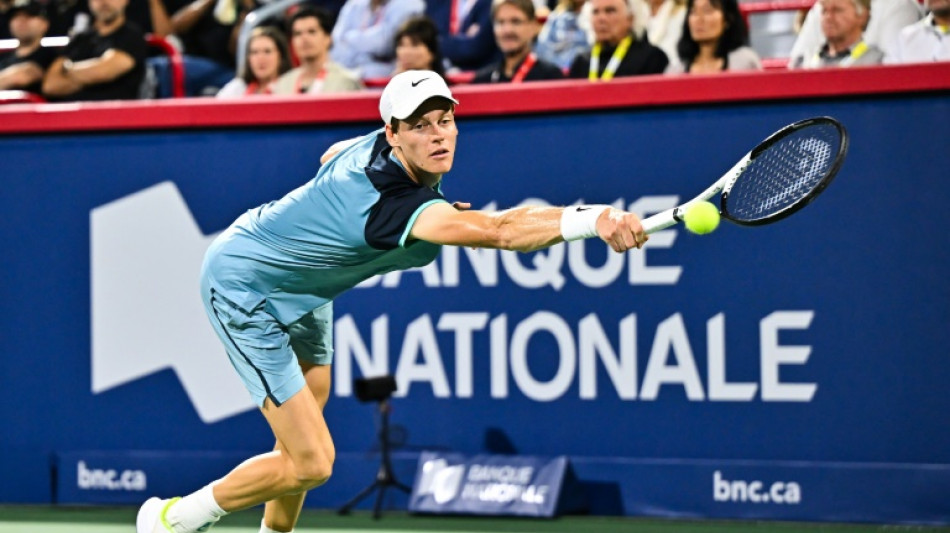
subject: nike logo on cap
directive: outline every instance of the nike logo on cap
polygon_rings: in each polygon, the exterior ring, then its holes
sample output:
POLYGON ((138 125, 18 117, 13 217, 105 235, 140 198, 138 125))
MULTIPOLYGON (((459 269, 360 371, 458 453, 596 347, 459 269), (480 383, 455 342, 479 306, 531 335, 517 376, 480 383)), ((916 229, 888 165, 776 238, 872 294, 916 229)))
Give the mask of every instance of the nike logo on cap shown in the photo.
POLYGON ((424 78, 417 81, 411 82, 411 86, 413 87, 417 87, 416 86, 424 81, 428 80, 430 78, 424 78))

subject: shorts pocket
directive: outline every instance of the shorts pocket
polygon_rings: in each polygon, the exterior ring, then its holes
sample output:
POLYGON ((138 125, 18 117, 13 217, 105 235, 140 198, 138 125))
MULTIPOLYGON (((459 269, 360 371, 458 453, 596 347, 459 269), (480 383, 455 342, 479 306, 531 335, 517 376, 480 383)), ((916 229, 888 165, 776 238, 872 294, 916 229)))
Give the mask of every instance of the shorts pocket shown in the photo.
POLYGON ((287 346, 289 339, 286 331, 280 323, 271 315, 263 310, 263 303, 250 312, 245 311, 225 299, 219 299, 220 295, 215 295, 214 305, 215 311, 227 330, 233 341, 253 348, 264 349, 277 349, 287 346))

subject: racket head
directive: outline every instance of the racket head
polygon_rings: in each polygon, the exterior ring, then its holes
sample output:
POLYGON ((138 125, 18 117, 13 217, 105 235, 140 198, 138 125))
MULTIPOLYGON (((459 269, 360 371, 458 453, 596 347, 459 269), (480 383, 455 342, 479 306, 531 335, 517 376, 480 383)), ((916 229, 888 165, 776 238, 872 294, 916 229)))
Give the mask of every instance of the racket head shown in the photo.
POLYGON ((754 226, 767 224, 783 219, 806 206, 825 190, 840 169, 846 156, 849 143, 847 131, 841 123, 830 117, 817 117, 796 122, 783 128, 766 139, 749 153, 747 163, 724 186, 720 200, 720 209, 724 217, 740 225, 754 226))

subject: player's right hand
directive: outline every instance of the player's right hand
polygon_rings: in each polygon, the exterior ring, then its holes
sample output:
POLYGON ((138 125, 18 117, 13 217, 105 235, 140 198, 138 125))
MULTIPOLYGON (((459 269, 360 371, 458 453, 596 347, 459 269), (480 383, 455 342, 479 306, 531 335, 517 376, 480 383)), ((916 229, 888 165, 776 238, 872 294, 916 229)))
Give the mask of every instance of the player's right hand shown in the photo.
POLYGON ((596 227, 600 238, 606 242, 615 252, 623 252, 633 248, 640 249, 649 237, 644 231, 640 219, 637 215, 613 208, 609 208, 603 211, 598 218, 596 227))

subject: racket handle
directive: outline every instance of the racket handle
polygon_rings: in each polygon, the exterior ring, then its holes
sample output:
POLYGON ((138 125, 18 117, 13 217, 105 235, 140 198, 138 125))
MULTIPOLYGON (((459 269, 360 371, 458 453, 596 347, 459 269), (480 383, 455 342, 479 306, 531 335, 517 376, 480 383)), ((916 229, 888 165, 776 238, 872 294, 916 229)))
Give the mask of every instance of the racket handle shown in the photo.
POLYGON ((663 211, 641 220, 645 233, 650 234, 670 227, 683 220, 683 215, 695 204, 704 201, 708 201, 718 194, 722 191, 728 179, 732 178, 738 174, 749 160, 750 156, 747 154, 723 176, 699 195, 688 202, 676 207, 663 211))
POLYGON ((670 227, 678 223, 681 219, 679 215, 681 207, 676 207, 653 215, 640 221, 646 234, 650 234, 670 227))

